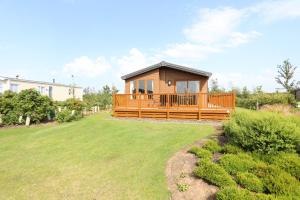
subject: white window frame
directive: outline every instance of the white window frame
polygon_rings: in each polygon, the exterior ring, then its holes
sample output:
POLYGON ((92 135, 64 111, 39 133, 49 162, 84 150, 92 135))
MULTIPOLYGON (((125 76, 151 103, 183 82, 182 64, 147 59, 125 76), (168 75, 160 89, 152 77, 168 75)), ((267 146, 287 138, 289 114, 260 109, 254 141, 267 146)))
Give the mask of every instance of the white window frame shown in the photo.
POLYGON ((10 85, 10 89, 13 93, 14 92, 18 93, 19 91, 19 87, 18 89, 19 85, 18 84, 12 83, 10 85), (15 90, 14 91, 14 89, 15 89, 15 90))

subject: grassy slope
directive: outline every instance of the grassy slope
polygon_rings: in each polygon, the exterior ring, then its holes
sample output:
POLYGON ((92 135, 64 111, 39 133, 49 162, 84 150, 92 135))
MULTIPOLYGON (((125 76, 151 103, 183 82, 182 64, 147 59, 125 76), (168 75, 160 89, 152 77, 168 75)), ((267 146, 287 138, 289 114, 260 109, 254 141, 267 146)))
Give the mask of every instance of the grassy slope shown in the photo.
POLYGON ((103 199, 167 199, 169 195, 164 174, 166 162, 171 155, 182 147, 213 132, 213 127, 187 124, 122 121, 112 120, 106 112, 96 116, 89 117, 77 122, 55 126, 7 129, 0 129, 0 199, 103 199))

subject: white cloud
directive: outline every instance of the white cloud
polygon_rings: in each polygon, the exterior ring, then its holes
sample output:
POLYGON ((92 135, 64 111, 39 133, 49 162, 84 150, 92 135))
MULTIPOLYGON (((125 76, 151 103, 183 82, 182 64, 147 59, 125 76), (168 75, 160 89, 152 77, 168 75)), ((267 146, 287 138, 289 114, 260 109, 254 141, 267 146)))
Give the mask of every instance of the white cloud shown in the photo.
POLYGON ((224 45, 224 47, 236 47, 242 44, 248 43, 250 41, 262 35, 262 34, 256 31, 250 31, 246 33, 236 32, 232 32, 228 40, 227 44, 224 45))
POLYGON ((63 71, 67 73, 77 75, 89 77, 94 77, 102 75, 105 72, 111 67, 110 63, 103 57, 99 57, 94 60, 93 60, 86 56, 82 56, 78 58, 76 58, 71 62, 67 64, 64 65, 63 71))
POLYGON ((208 53, 216 53, 221 51, 221 49, 220 48, 216 48, 209 45, 203 45, 191 43, 180 43, 176 44, 173 44, 169 45, 165 51, 163 53, 167 56, 174 58, 178 58, 185 59, 183 58, 196 59, 202 59, 206 57, 208 53))
POLYGON ((252 30, 245 32, 239 31, 241 25, 244 19, 248 18, 248 13, 246 9, 238 9, 227 7, 223 7, 219 8, 211 9, 208 8, 200 9, 199 14, 194 21, 195 22, 183 30, 185 37, 186 42, 181 43, 169 44, 166 49, 163 53, 168 56, 175 58, 196 59, 200 60, 207 57, 209 54, 222 52, 227 48, 232 48, 248 42, 252 40, 261 35, 259 32, 252 30))
POLYGON ((232 32, 240 23, 245 14, 243 10, 226 7, 223 8, 211 9, 206 8, 204 9, 200 9, 199 14, 196 18, 195 22, 188 28, 184 29, 184 33, 187 39, 194 42, 204 44, 213 44, 220 41, 226 39, 226 37, 230 36, 232 32))
POLYGON ((278 21, 276 20, 290 19, 298 17, 300 17, 300 1, 298 0, 281 0, 273 1, 267 0, 269 1, 264 1, 257 4, 249 8, 249 12, 257 13, 258 15, 262 17, 264 21, 269 22, 278 21))
POLYGON ((140 69, 146 66, 147 64, 146 57, 142 52, 135 48, 131 48, 129 52, 129 55, 120 57, 116 59, 116 64, 119 66, 121 74, 122 73, 129 73, 136 70, 140 69))
POLYGON ((140 50, 136 48, 131 48, 128 55, 117 58, 114 59, 114 63, 116 64, 119 69, 120 74, 122 75, 141 69, 154 63, 159 62, 159 56, 161 55, 153 56, 148 56, 140 51, 140 50))
POLYGON ((286 0, 282 1, 280 0, 274 1, 268 0, 240 9, 228 7, 222 7, 210 9, 211 8, 201 8, 193 23, 188 27, 183 30, 186 42, 169 44, 163 54, 175 58, 196 59, 200 60, 206 58, 209 54, 222 52, 227 48, 234 48, 251 41, 262 35, 262 34, 255 30, 241 31, 242 27, 247 20, 252 17, 268 22, 286 19, 292 19, 300 16, 300 0, 286 0))

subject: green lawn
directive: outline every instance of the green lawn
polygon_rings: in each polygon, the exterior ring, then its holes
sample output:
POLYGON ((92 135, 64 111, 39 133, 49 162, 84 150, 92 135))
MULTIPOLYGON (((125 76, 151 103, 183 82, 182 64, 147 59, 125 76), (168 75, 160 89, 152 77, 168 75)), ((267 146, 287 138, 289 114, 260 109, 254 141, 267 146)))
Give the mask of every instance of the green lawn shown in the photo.
POLYGON ((212 133, 213 127, 194 124, 167 123, 115 120, 110 117, 108 113, 102 113, 95 116, 88 117, 76 122, 59 125, 48 125, 39 127, 0 129, 0 199, 91 199, 168 199, 169 194, 166 186, 165 171, 166 162, 177 150, 191 143, 212 133))

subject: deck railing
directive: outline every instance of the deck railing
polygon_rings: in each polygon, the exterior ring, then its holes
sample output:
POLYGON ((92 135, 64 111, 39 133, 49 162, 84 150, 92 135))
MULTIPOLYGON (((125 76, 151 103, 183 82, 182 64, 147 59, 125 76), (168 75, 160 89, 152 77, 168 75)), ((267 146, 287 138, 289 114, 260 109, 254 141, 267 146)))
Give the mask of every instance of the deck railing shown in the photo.
POLYGON ((182 94, 171 94, 167 93, 153 94, 113 94, 113 109, 139 109, 137 110, 146 109, 151 109, 184 110, 191 110, 209 109, 207 108, 213 109, 224 108, 231 109, 235 109, 235 93, 220 93, 212 94, 204 93, 182 94))

